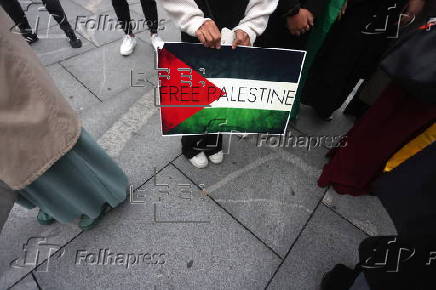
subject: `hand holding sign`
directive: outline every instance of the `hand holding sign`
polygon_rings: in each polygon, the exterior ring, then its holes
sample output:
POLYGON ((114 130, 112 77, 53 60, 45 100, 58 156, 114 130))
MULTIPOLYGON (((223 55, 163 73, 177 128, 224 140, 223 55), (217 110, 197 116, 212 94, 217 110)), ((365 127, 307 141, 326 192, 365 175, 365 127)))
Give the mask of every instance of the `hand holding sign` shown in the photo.
POLYGON ((221 46, 221 33, 220 31, 213 20, 206 20, 200 27, 196 32, 196 36, 205 47, 219 49, 221 46))
POLYGON ((238 46, 240 45, 245 46, 251 46, 250 38, 248 34, 244 31, 239 29, 235 31, 234 40, 232 44, 232 49, 234 49, 238 46))

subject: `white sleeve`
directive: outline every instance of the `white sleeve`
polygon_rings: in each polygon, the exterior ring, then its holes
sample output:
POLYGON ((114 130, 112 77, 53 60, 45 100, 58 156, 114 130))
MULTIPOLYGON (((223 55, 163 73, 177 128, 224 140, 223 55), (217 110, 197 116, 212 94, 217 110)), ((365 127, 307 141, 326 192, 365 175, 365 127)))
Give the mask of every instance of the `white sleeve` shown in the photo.
POLYGON ((194 37, 196 36, 195 34, 198 29, 205 21, 209 19, 204 17, 204 13, 198 7, 194 0, 159 0, 162 4, 163 9, 165 10, 178 26, 180 26, 181 30, 194 37))
MULTIPOLYGON (((232 30, 234 31, 239 29, 242 30, 248 34, 252 45, 255 41, 256 37, 262 34, 265 30, 267 26, 269 17, 274 11, 277 7, 278 3, 278 0, 250 0, 246 9, 244 18, 240 21, 238 25, 232 30)), ((240 1, 236 0, 234 1, 240 1)))

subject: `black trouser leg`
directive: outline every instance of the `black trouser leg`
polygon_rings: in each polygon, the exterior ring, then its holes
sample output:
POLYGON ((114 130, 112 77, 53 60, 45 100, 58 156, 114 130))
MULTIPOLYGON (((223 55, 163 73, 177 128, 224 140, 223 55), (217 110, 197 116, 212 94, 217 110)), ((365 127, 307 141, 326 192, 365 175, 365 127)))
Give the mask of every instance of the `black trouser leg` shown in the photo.
POLYGON ((181 140, 182 146, 182 154, 189 159, 195 156, 201 152, 201 150, 197 150, 198 146, 197 145, 203 140, 204 136, 205 135, 185 135, 187 136, 182 136, 181 140))
POLYGON ((158 25, 158 15, 157 8, 155 0, 141 0, 141 4, 143 12, 145 17, 146 23, 151 33, 157 33, 158 25))
POLYGON ((132 34, 132 30, 130 14, 129 5, 127 1, 128 0, 112 0, 112 4, 118 19, 118 21, 122 23, 123 29, 126 35, 127 34, 132 34))
POLYGON ((182 136, 181 142, 182 144, 182 154, 186 156, 189 159, 195 156, 203 151, 208 156, 212 155, 222 150, 222 134, 206 134, 204 135, 192 135, 182 136))
POLYGON ((61 28, 69 38, 74 37, 75 39, 75 34, 73 29, 68 21, 67 17, 59 1, 60 0, 42 0, 42 1, 46 8, 49 14, 54 18, 61 28))
POLYGON ((222 150, 222 146, 223 140, 222 134, 208 134, 206 135, 205 136, 206 147, 205 150, 205 154, 208 156, 212 155, 222 150))
POLYGON ((21 6, 17 0, 0 0, 0 4, 7 13, 15 23, 20 29, 22 31, 31 32, 32 30, 31 26, 30 26, 23 10, 21 6))

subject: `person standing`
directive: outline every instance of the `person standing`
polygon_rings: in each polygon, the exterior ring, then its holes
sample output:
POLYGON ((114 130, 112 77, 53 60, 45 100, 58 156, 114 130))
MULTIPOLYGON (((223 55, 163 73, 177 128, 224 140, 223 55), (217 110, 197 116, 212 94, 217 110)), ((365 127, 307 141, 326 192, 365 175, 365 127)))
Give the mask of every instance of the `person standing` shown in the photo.
POLYGON ((128 183, 126 175, 82 127, 76 114, 57 88, 37 56, 21 36, 8 30, 14 22, 0 8, 0 86, 2 90, 0 99, 0 228, 7 217, 15 199, 26 207, 39 207, 38 221, 42 224, 49 224, 56 220, 65 223, 80 217, 79 226, 83 229, 88 229, 95 225, 108 208, 117 206, 125 200, 128 183))
POLYGON ((257 41, 255 45, 262 47, 270 47, 305 50, 305 49, 309 34, 316 22, 318 17, 323 13, 329 3, 329 0, 279 0, 278 6, 269 19, 267 28, 263 34, 257 41))
MULTIPOLYGON (((9 15, 14 21, 16 26, 19 28, 22 35, 26 40, 30 44, 38 40, 37 34, 33 32, 33 31, 21 6, 17 0, 0 0, 0 4, 9 15)), ((49 14, 56 20, 60 27, 65 33, 72 48, 80 48, 82 44, 81 40, 77 37, 73 29, 68 21, 67 17, 59 1, 60 0, 42 0, 43 3, 49 14)))
MULTIPOLYGON (((125 56, 129 55, 133 52, 135 47, 137 43, 136 38, 134 34, 130 16, 129 5, 127 0, 112 0, 112 4, 119 21, 122 24, 125 35, 123 38, 122 43, 120 47, 120 54, 125 56)), ((157 8, 155 0, 141 0, 141 5, 145 18, 146 23, 148 27, 152 38, 157 35, 158 25, 158 15, 157 8)))
MULTIPOLYGON (((267 26, 269 16, 277 8, 278 0, 181 0, 162 0, 162 6, 181 28, 182 31, 181 38, 183 42, 197 43, 201 42, 205 47, 217 49, 221 48, 221 29, 225 28, 232 29, 234 36, 232 46, 235 49, 238 45, 251 46, 255 43, 257 37, 263 33, 267 26)), ((208 166, 209 161, 215 164, 220 164, 223 160, 224 154, 222 150, 222 134, 206 134, 204 135, 195 135, 183 136, 181 140, 182 146, 182 153, 191 163, 195 168, 204 168, 208 166)))
POLYGON ((303 67, 298 89, 295 97, 295 101, 291 113, 291 118, 293 118, 298 114, 302 92, 319 51, 323 44, 333 24, 344 15, 347 9, 347 0, 280 0, 277 9, 270 18, 267 29, 263 35, 258 40, 256 45, 261 47, 294 49, 307 51, 305 62, 303 67))

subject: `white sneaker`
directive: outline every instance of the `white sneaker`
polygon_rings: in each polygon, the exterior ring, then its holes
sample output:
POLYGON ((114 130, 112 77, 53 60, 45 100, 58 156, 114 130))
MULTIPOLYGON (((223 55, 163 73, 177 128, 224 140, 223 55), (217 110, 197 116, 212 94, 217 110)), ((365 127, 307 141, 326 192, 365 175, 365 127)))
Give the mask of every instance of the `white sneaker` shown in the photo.
POLYGON ((224 156, 223 151, 220 151, 216 153, 212 155, 211 155, 208 157, 211 162, 215 164, 219 164, 223 162, 223 158, 224 156))
POLYGON ((194 167, 201 169, 207 167, 208 163, 208 160, 204 152, 200 152, 200 153, 190 159, 189 160, 194 167))
POLYGON ((130 55, 133 51, 135 47, 137 42, 135 37, 134 36, 126 35, 123 38, 122 43, 120 47, 120 54, 125 56, 130 55))
POLYGON ((159 37, 157 33, 151 36, 151 41, 152 45, 156 50, 158 49, 162 49, 164 45, 164 41, 159 37))

